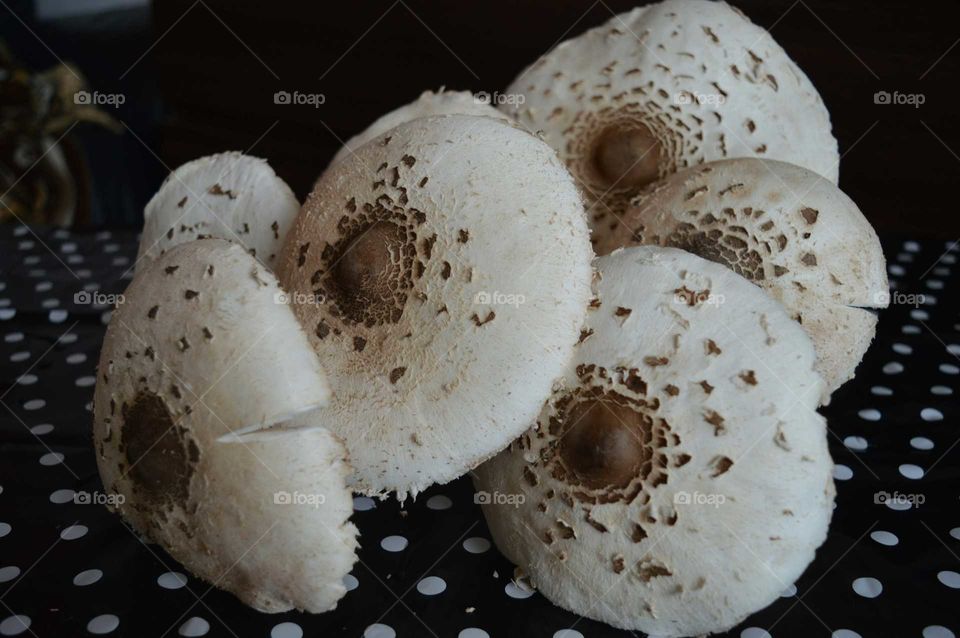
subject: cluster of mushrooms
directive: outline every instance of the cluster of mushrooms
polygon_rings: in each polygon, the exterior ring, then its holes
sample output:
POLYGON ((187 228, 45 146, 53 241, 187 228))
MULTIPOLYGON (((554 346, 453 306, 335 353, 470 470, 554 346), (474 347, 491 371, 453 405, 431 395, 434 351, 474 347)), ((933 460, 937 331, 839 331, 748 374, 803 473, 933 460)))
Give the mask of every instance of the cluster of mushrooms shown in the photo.
POLYGON ((825 421, 816 411, 852 374, 874 335, 877 308, 886 303, 887 279, 879 239, 854 203, 836 187, 839 158, 827 111, 811 82, 767 33, 724 2, 672 0, 633 10, 556 47, 523 72, 506 93, 525 96, 500 111, 464 92, 428 93, 378 120, 341 150, 302 205, 265 161, 233 152, 202 158, 177 168, 146 207, 138 272, 110 321, 100 360, 94 407, 97 460, 106 490, 125 496, 116 508, 133 527, 201 577, 263 612, 330 610, 346 592, 342 580, 355 563, 358 531, 350 521, 353 492, 402 500, 471 472, 495 544, 549 600, 568 610, 618 627, 671 637, 722 632, 768 604, 800 576, 826 536, 835 498, 825 421))

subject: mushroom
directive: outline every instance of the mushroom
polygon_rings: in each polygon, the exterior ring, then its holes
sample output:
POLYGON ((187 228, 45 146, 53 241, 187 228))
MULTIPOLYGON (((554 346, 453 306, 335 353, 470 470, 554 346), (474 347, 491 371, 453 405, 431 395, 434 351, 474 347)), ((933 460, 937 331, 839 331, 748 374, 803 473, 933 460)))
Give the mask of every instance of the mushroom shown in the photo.
POLYGON ((181 166, 171 173, 146 206, 144 213, 145 222, 137 260, 155 259, 174 246, 196 239, 219 238, 240 243, 255 257, 272 269, 276 255, 299 209, 299 202, 287 184, 276 175, 265 160, 234 152, 226 152, 196 159, 181 166))
POLYGON ((421 117, 458 114, 493 117, 499 119, 509 119, 490 104, 468 91, 447 91, 442 86, 438 92, 424 91, 417 100, 401 106, 377 119, 362 132, 348 140, 335 156, 331 164, 339 161, 353 154, 359 147, 402 123, 421 117))
POLYGON ((329 394, 323 371, 272 275, 237 244, 211 238, 178 245, 139 271, 108 325, 98 368, 94 407, 94 441, 100 475, 116 509, 141 535, 158 544, 199 577, 236 595, 241 601, 263 612, 278 612, 296 608, 316 612, 332 609, 345 590, 341 580, 355 562, 356 530, 349 520, 353 501, 345 482, 349 471, 342 444, 328 431, 312 426, 306 412, 326 404, 329 394))
POLYGON ((814 350, 808 337, 772 298, 727 268, 676 249, 645 246, 624 249, 596 260, 602 278, 573 364, 532 427, 506 450, 474 471, 476 488, 487 493, 482 508, 498 548, 529 575, 547 599, 573 612, 622 628, 663 636, 693 636, 726 630, 768 604, 801 575, 826 535, 835 495, 824 419, 814 411, 824 383, 814 369, 814 350))
POLYGON ((839 157, 827 110, 812 83, 767 32, 725 3, 701 0, 672 0, 634 9, 557 46, 521 73, 506 92, 525 96, 502 106, 532 131, 542 131, 543 139, 556 149, 582 189, 595 240, 604 238, 632 199, 643 194, 643 187, 684 167, 729 157, 753 156, 791 161, 837 181, 839 157))
POLYGON ((620 223, 595 245, 599 255, 623 245, 638 243, 678 247, 726 266, 763 288, 783 305, 813 339, 818 359, 817 368, 826 381, 825 402, 833 391, 853 376, 875 333, 877 315, 863 308, 880 308, 888 306, 888 285, 884 255, 877 235, 854 202, 828 180, 804 168, 781 162, 742 157, 685 169, 663 180, 636 206, 625 211, 620 223))
POLYGON ((356 150, 357 163, 335 163, 319 180, 302 208, 282 252, 277 275, 294 300, 294 311, 330 373, 334 397, 322 423, 345 440, 356 473, 354 489, 373 496, 395 490, 400 501, 434 483, 451 481, 506 446, 530 424, 572 355, 590 295, 592 254, 582 204, 570 176, 547 145, 512 124, 485 117, 450 115, 416 119, 395 128, 356 150), (374 166, 376 171, 360 172, 355 166, 374 166))

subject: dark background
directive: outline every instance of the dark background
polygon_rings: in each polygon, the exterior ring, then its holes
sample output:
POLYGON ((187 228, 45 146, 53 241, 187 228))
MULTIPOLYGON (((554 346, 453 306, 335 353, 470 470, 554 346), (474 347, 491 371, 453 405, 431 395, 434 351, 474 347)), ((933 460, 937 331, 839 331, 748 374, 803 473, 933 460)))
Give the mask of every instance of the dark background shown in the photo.
MULTIPOLYGON (((0 7, 2 34, 29 63, 39 69, 57 62, 54 55, 78 62, 98 91, 123 91, 129 98, 118 114, 130 127, 120 138, 92 129, 82 133, 97 178, 94 222, 136 225, 141 208, 167 170, 203 154, 236 148, 267 158, 302 198, 340 144, 378 116, 432 88, 500 91, 525 67, 553 45, 638 4, 633 0, 430 2, 418 0, 341 2, 201 0, 158 0, 149 8, 118 11, 100 16, 36 23, 28 0, 0 7), (273 93, 280 90, 322 93, 326 100, 321 107, 274 105, 273 93), (30 29, 9 14, 15 11, 30 29), (51 47, 40 44, 30 30, 51 47)), ((960 52, 957 2, 829 2, 825 0, 736 0, 732 3, 770 32, 814 82, 829 108, 842 154, 841 185, 882 233, 953 239, 960 235, 960 220, 949 197, 960 171, 956 99, 960 52), (875 92, 923 93, 922 107, 874 104, 875 92)))

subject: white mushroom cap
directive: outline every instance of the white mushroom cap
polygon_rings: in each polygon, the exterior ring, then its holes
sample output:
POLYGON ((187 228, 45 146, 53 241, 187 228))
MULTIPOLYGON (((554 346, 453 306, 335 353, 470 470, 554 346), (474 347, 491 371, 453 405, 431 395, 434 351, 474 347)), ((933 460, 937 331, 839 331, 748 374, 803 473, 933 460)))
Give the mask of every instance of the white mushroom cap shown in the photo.
POLYGON ((424 91, 417 100, 399 107, 377 119, 362 132, 349 139, 333 158, 331 165, 351 155, 362 145, 403 123, 422 117, 459 114, 491 117, 499 119, 508 118, 486 101, 468 91, 447 91, 442 87, 438 92, 424 91))
POLYGON ((486 492, 483 510, 498 548, 527 573, 547 599, 573 612, 620 627, 663 636, 688 636, 723 631, 772 601, 803 572, 827 534, 834 494, 824 420, 815 411, 822 387, 809 338, 773 299, 728 269, 679 250, 636 246, 597 259, 602 278, 575 362, 534 425, 508 449, 474 471, 476 488, 486 492))
POLYGON ((671 0, 635 9, 556 47, 519 75, 507 91, 526 98, 506 106, 524 127, 543 132, 544 139, 557 150, 583 191, 595 237, 601 237, 643 186, 684 167, 724 158, 754 156, 787 161, 807 167, 837 182, 839 157, 826 108, 814 86, 769 34, 726 3, 701 0, 671 0))
POLYGON ((395 491, 401 500, 431 484, 454 479, 504 447, 530 424, 572 355, 590 296, 591 252, 582 205, 572 180, 547 145, 512 125, 486 117, 455 115, 416 119, 357 149, 357 162, 336 163, 318 180, 291 232, 278 267, 279 278, 294 300, 294 310, 331 375, 334 397, 322 423, 345 440, 357 473, 355 489, 372 495, 395 491), (369 173, 356 166, 378 167, 369 173))
POLYGON ((181 166, 171 173, 147 205, 144 212, 145 223, 140 244, 138 259, 154 259, 176 245, 196 239, 219 238, 240 243, 255 257, 272 269, 275 258, 299 209, 299 202, 287 184, 277 176, 265 160, 234 152, 226 152, 196 159, 181 166))
POLYGON ((356 529, 347 521, 352 510, 343 445, 321 427, 285 432, 279 428, 311 425, 301 414, 325 404, 330 394, 321 368, 272 275, 238 245, 210 238, 177 246, 138 272, 109 324, 100 358, 94 406, 94 439, 101 479, 108 492, 123 496, 115 507, 135 529, 160 545, 199 577, 238 596, 245 603, 262 611, 275 612, 296 608, 317 611, 329 610, 345 592, 340 579, 353 566, 356 529), (311 504, 284 503, 282 494, 312 495, 311 504), (274 424, 276 429, 251 432, 274 424))
POLYGON ((889 299, 885 260, 877 235, 854 202, 828 180, 800 166, 768 160, 744 158, 710 163, 681 171, 658 183, 638 205, 627 210, 616 227, 595 246, 599 255, 621 246, 636 243, 657 244, 680 248, 725 265, 759 285, 785 306, 792 317, 801 323, 814 342, 818 358, 817 368, 826 381, 828 394, 851 378, 875 334, 876 314, 862 308, 886 308, 889 299))

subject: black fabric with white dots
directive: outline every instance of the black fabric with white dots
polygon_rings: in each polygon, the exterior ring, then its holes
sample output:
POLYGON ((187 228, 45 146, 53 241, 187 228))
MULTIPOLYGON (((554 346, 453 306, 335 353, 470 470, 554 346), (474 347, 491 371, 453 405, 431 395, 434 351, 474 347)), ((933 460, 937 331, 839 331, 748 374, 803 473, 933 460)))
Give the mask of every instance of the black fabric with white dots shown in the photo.
MULTIPOLYGON (((113 300, 129 282, 137 250, 135 234, 0 227, 0 620, 0 636, 217 636, 289 638, 325 636, 476 638, 495 637, 592 638, 636 635, 566 613, 513 579, 514 567, 493 547, 468 477, 433 488, 402 509, 395 502, 356 497, 354 520, 361 531, 359 561, 345 582, 349 591, 335 611, 321 615, 256 613, 226 593, 196 579, 157 546, 148 545, 105 508, 91 444, 91 404, 98 354, 113 300)), ((747 638, 798 636, 952 638, 960 633, 960 416, 955 392, 960 391, 960 281, 955 273, 960 252, 954 243, 886 240, 893 304, 881 314, 878 336, 853 380, 836 393, 824 413, 828 418, 838 497, 830 534, 814 562, 796 584, 785 583, 781 598, 726 635, 747 638)))

